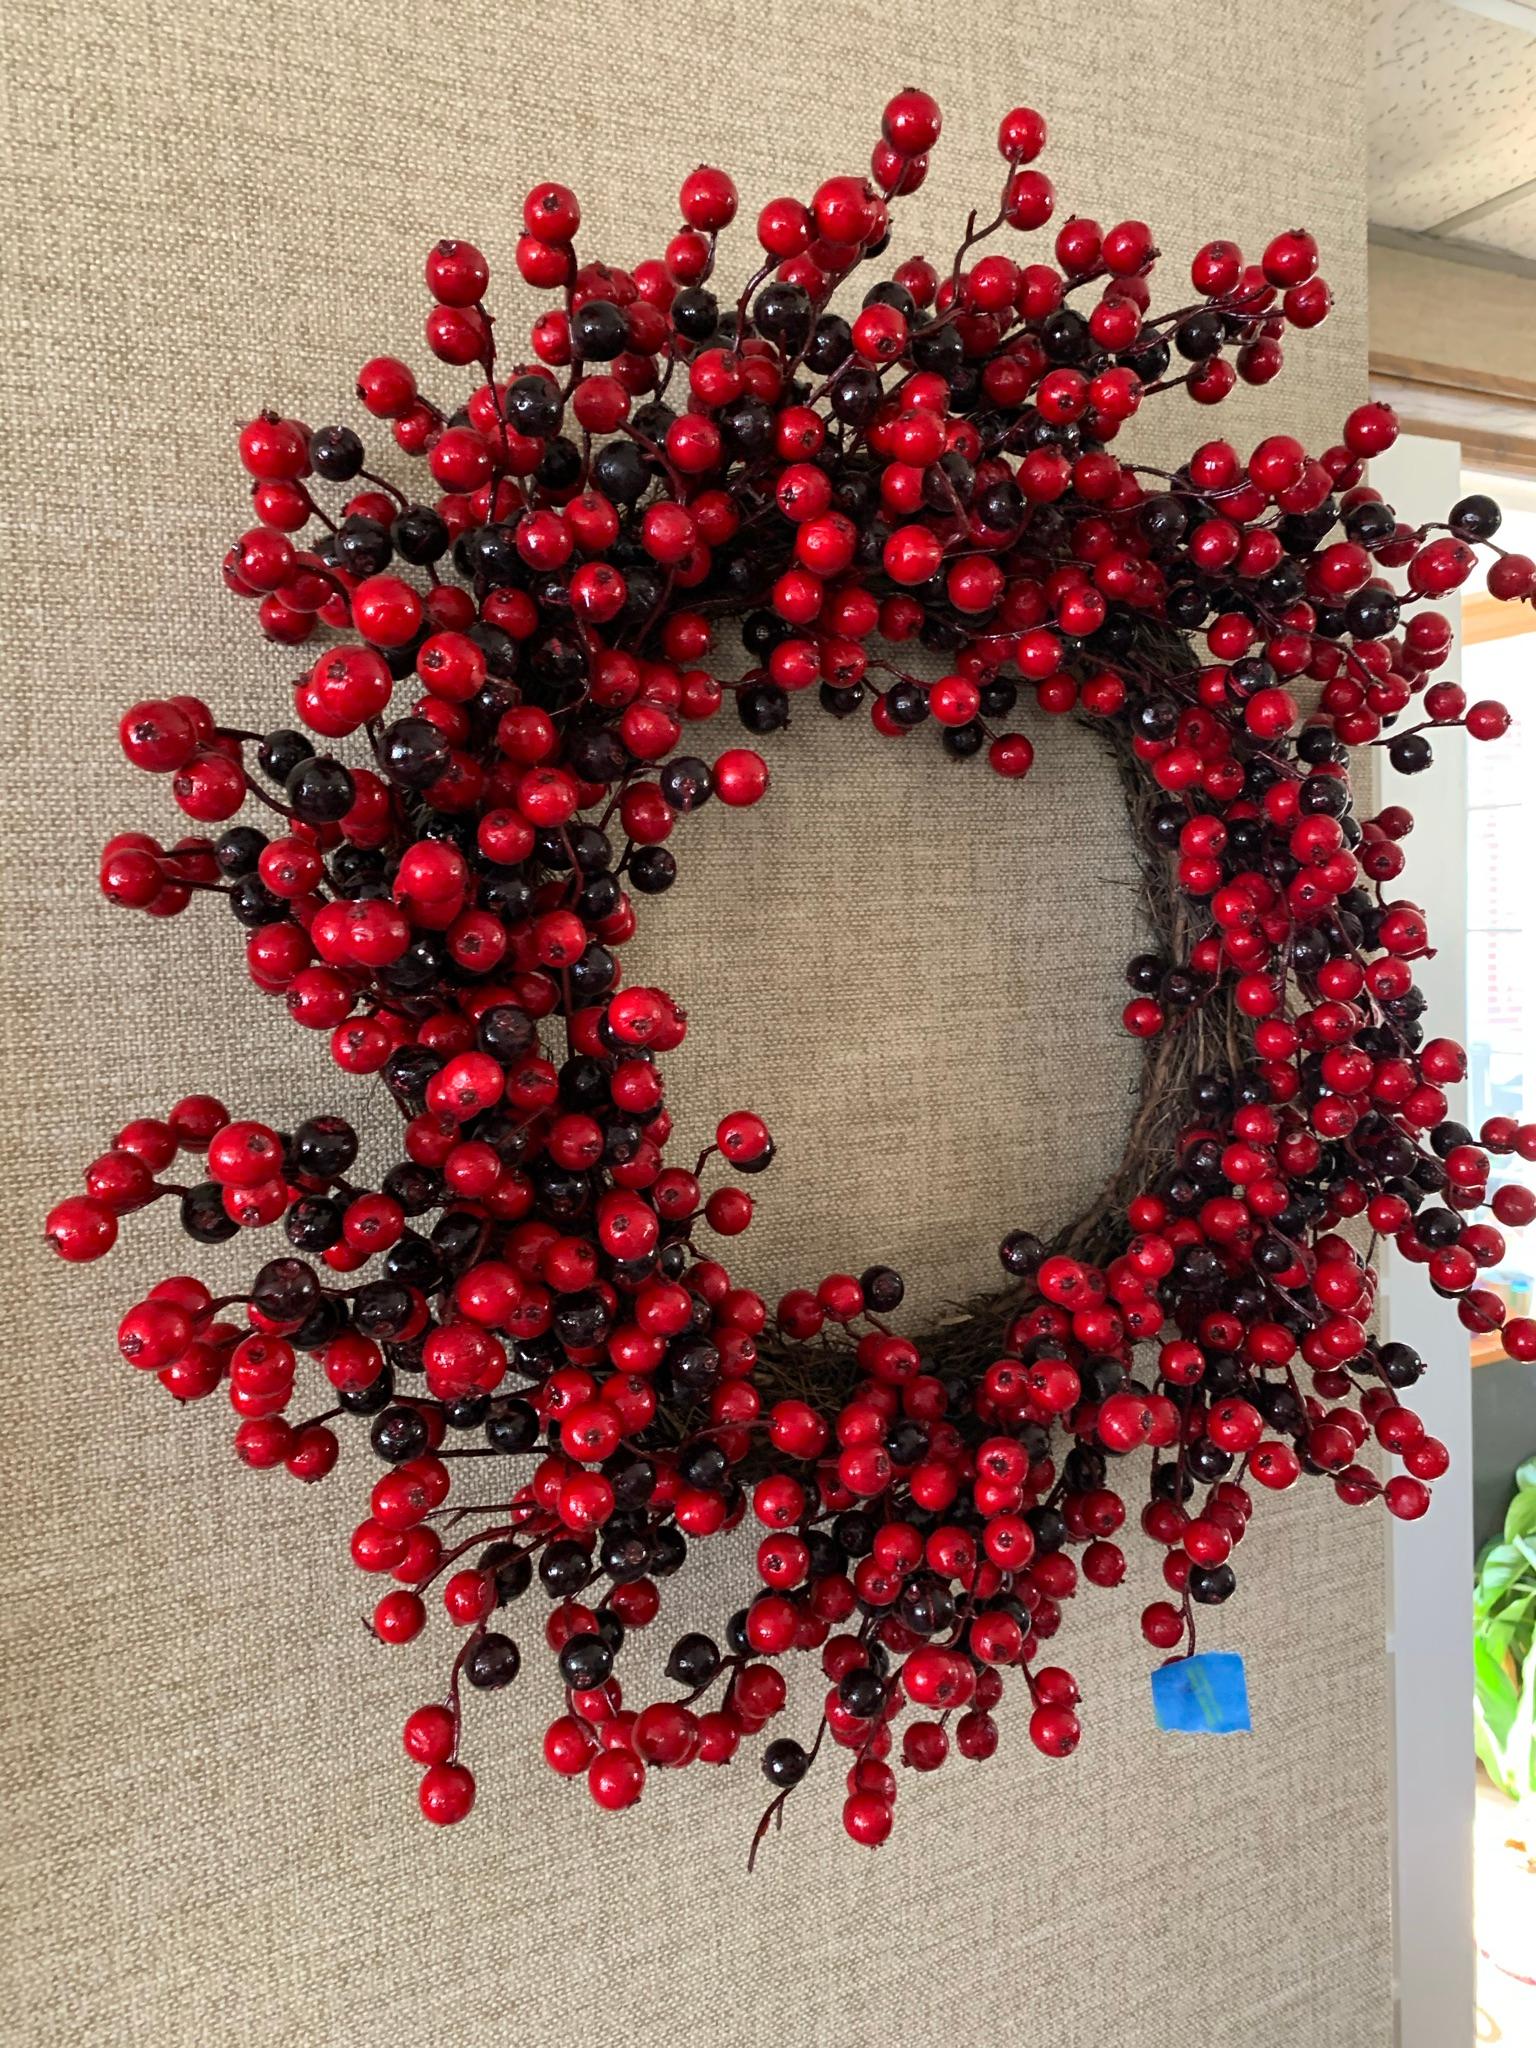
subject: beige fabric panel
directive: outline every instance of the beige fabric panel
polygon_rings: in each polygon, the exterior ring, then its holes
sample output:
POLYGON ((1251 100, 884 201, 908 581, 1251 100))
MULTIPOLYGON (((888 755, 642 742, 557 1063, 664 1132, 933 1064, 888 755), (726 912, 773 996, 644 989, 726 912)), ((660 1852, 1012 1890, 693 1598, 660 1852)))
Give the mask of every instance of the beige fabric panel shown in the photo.
MULTIPOLYGON (((0 420, 10 478, 1 501, 6 1001, 7 1540, 1 2037, 25 2047, 481 2047, 870 2048, 882 2044, 1297 2048, 1390 2036, 1380 1522, 1314 1499, 1266 1504, 1240 1596, 1208 1633, 1249 1653, 1257 1732, 1222 1744, 1156 1737, 1134 1617, 1149 1580, 1077 1603, 1061 1645, 1088 1697, 1085 1743, 1065 1766, 1035 1756, 1014 1712, 997 1759, 903 1786, 894 1841, 873 1858, 842 1843, 833 1773, 812 1779, 750 1883, 743 1862, 763 1789, 751 1768, 652 1785, 637 1812, 602 1819, 539 1763, 540 1681, 472 1706, 468 1752, 483 1781, 473 1821, 443 1837, 418 1824, 397 1725, 438 1682, 434 1655, 372 1646, 344 1536, 366 1479, 353 1441, 342 1474, 314 1492, 236 1469, 218 1413, 178 1414, 113 1360, 114 1319, 177 1252, 142 1221, 111 1260, 80 1275, 43 1259, 36 1218, 124 1118, 199 1085, 256 1114, 348 1106, 353 1090, 243 982, 234 927, 189 915, 167 929, 110 913, 94 894, 95 851, 109 829, 176 826, 165 791, 115 760, 116 711, 146 691, 205 690, 225 714, 273 721, 293 659, 262 649, 216 582, 219 553, 242 523, 232 428, 264 399, 319 421, 346 408, 354 365, 381 347, 419 355, 420 257, 439 232, 472 235, 508 273, 519 198, 532 177, 564 176, 582 193, 589 251, 633 262, 669 232, 678 177, 702 157, 734 170, 749 218, 767 196, 861 164, 886 92, 913 78, 940 94, 949 122, 928 187, 899 213, 898 245, 948 250, 966 204, 994 187, 994 122, 1017 99, 1047 111, 1062 209, 1151 219, 1168 253, 1169 293, 1202 236, 1311 225, 1344 303, 1275 391, 1206 417, 1171 402, 1143 447, 1285 419, 1322 438, 1363 390, 1361 61, 1354 6, 1294 0, 1281 10, 1218 0, 965 0, 942 6, 496 4, 14 0, 8 25, 0 420)), ((1134 1066, 1109 1023, 1132 930, 1132 873, 1108 772, 1075 728, 1050 726, 1022 790, 946 762, 926 733, 896 746, 810 716, 773 753, 775 791, 754 816, 687 826, 680 888, 648 912, 647 965, 690 1005, 700 1036, 672 1067, 682 1122, 696 1129, 739 1101, 768 1112, 782 1144, 738 1268, 768 1288, 874 1255, 897 1259, 926 1308, 989 1278, 999 1230, 1065 1214, 1113 1158, 1134 1066)), ((716 1619, 743 1589, 742 1552, 673 1587, 673 1624, 716 1619)))
POLYGON ((1531 368, 1530 336, 1536 320, 1536 279, 1453 261, 1424 252, 1372 244, 1369 253, 1371 347, 1380 356, 1472 372, 1485 378, 1500 377, 1529 380, 1531 368))

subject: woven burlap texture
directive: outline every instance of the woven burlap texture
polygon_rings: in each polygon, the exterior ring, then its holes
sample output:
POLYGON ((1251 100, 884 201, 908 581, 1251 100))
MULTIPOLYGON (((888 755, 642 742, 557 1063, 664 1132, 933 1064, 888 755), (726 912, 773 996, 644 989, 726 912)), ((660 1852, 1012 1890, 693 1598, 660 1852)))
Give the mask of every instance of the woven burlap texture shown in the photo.
MULTIPOLYGON (((160 926, 110 912, 94 893, 95 851, 111 829, 178 830, 167 793, 116 758, 114 718, 133 696, 196 689, 237 721, 279 722, 296 659, 263 648, 216 571, 244 516, 232 431, 260 403, 349 420, 354 366, 381 348, 420 357, 422 253, 444 231, 473 236, 508 277, 522 190, 549 175, 580 188, 590 252, 634 262, 671 232, 679 176, 702 158, 733 169, 748 222, 766 197, 863 164, 885 95, 911 78, 938 92, 949 122, 926 189, 898 213, 897 246, 948 252, 967 204, 995 191, 994 123, 1020 99, 1047 110, 1062 208, 1155 223, 1173 296, 1202 236, 1311 225, 1344 303, 1274 391, 1212 416, 1162 401, 1139 445, 1165 454, 1217 427, 1249 438, 1282 415, 1322 441, 1363 390, 1360 63, 1354 6, 1293 0, 1282 10, 1215 0, 962 0, 956 5, 488 5, 16 0, 8 26, 3 170, 15 215, 0 242, 4 748, 7 1395, 3 2038, 29 2048, 636 2044, 636 2048, 992 2048, 992 2043, 1282 2048, 1388 2039, 1387 1776, 1379 1527, 1324 1500, 1265 1502, 1239 1596, 1209 1637, 1248 1650, 1256 1733, 1222 1744, 1155 1735, 1135 1615, 1153 1580, 1075 1602, 1061 1645, 1087 1693, 1086 1739, 1066 1766, 1031 1751, 1014 1705, 997 1760, 904 1784, 894 1842, 874 1858, 841 1841, 836 1770, 816 1774, 749 1882, 744 1853, 764 1792, 751 1767, 654 1784, 637 1812, 603 1819, 537 1760, 549 1689, 537 1643, 512 1694, 472 1704, 468 1751, 483 1780, 472 1823, 440 1837, 420 1825, 397 1725, 440 1681, 436 1654, 372 1645, 344 1539, 367 1482, 360 1448, 316 1491, 237 1469, 217 1402, 183 1415, 114 1360, 114 1321, 146 1283, 190 1253, 168 1221, 138 1219, 111 1261, 80 1273, 44 1258, 37 1220, 125 1118, 196 1086, 284 1122, 355 1092, 244 979, 236 929, 214 914, 160 926)), ((1022 789, 946 761, 927 733, 896 747, 812 713, 770 747, 775 789, 755 815, 689 821, 677 891, 647 907, 641 962, 690 1006, 698 1038, 670 1063, 681 1127, 693 1136, 738 1102, 770 1116, 782 1149, 734 1266, 768 1290, 879 1256, 905 1266, 922 1312, 988 1279, 1001 1229, 1065 1216, 1112 1161, 1135 1069, 1111 1022, 1134 929, 1134 876, 1111 772, 1079 731, 1030 718, 1040 763, 1022 789)), ((745 1544, 672 1588, 671 1625, 719 1619, 745 1590, 745 1544)))

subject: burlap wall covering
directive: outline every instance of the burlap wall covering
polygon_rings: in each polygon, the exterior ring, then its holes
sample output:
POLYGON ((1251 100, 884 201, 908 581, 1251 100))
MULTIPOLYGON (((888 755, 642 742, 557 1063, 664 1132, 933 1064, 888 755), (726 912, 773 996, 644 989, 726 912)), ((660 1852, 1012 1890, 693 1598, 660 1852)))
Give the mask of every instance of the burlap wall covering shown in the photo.
MULTIPOLYGON (((899 235, 937 252, 996 174, 994 121, 1019 98, 1048 110, 1053 174, 1078 209, 1153 220, 1176 278, 1203 230, 1253 243, 1298 218, 1322 237, 1342 310, 1296 350, 1285 403, 1322 436, 1363 391, 1361 148, 1356 10, 1337 1, 963 0, 941 6, 498 4, 448 10, 396 0, 20 3, 9 24, 1 419, 11 451, 0 638, 5 677, 6 1142, 16 1170, 5 1220, 6 1894, 4 2038, 28 2044, 644 2044, 1115 2044, 1382 2043, 1389 2033, 1384 1694, 1377 1524, 1312 1501, 1267 1506, 1241 1598, 1214 1631, 1249 1648, 1258 1732, 1223 1746, 1153 1736, 1133 1585, 1071 1617, 1072 1652, 1092 1709, 1078 1760, 1049 1765, 1009 1726, 1003 1756, 907 1791, 894 1844, 872 1859, 841 1842, 831 1772, 803 1793, 754 1881, 742 1869, 761 1790, 748 1772, 656 1786, 637 1812, 606 1823, 537 1765, 534 1687, 476 1714, 481 1810, 450 1839, 420 1826, 395 1731, 426 1662, 367 1642, 343 1541, 352 1473, 313 1493, 239 1473, 214 1415, 179 1415, 112 1361, 114 1317, 161 1265, 144 1228, 84 1279, 43 1260, 36 1217, 124 1116, 200 1084, 259 1114, 346 1102, 324 1059, 241 984, 234 931, 191 916, 170 930, 111 914, 93 895, 94 852, 109 826, 171 824, 169 799, 114 760, 112 719, 131 694, 203 687, 223 708, 271 718, 290 661, 263 652, 217 588, 216 561, 241 512, 230 428, 264 398, 322 420, 375 347, 417 347, 421 252, 443 230, 474 236, 507 270, 523 182, 556 173, 579 185, 596 249, 627 260, 660 243, 680 173, 702 157, 735 170, 749 217, 771 192, 859 162, 886 92, 914 77, 941 95, 951 129, 899 235)), ((724 834, 689 826, 682 887, 652 914, 649 964, 690 1003, 707 1042, 673 1069, 678 1101, 700 1122, 739 1100, 766 1110, 782 1139, 752 1270, 769 1287, 875 1253, 899 1259, 927 1306, 985 1279, 1001 1226, 1062 1215, 1112 1157, 1132 1068, 1104 1021, 1131 929, 1131 880, 1108 776, 1079 735, 1054 728, 1023 791, 816 720, 781 746, 774 800, 724 834)))

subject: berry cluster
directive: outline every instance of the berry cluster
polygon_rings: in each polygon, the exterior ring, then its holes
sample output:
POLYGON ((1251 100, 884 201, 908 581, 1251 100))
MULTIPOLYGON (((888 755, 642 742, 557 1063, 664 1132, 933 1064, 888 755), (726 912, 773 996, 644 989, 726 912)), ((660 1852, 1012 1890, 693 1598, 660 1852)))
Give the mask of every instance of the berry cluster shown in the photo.
MULTIPOLYGON (((1079 1584, 1118 1585, 1131 1493, 1167 1584, 1140 1624, 1158 1650, 1189 1654, 1197 1609, 1226 1601, 1256 1498, 1307 1475, 1405 1518, 1422 1514, 1447 1456, 1405 1401, 1422 1360, 1369 1334, 1377 1243, 1392 1239, 1480 1331, 1504 1313, 1479 1276, 1536 1206, 1518 1185, 1488 1195, 1491 1154, 1536 1155, 1536 1128, 1448 1120, 1462 1049, 1424 1032, 1412 965, 1429 944, 1421 911, 1391 897, 1410 815, 1354 816, 1349 750, 1382 744, 1402 771, 1427 767, 1435 727, 1497 737, 1508 714, 1440 679, 1452 632, 1431 601, 1465 582, 1484 543, 1495 595, 1529 602, 1536 567, 1494 545, 1499 508, 1471 496, 1441 526, 1410 530, 1363 477, 1396 428, 1385 405, 1362 405, 1320 455, 1277 433, 1247 455, 1214 438, 1167 474, 1116 452, 1144 397, 1175 390, 1202 407, 1280 370, 1284 337, 1329 312, 1311 236, 1282 232, 1253 264, 1222 240, 1194 256, 1191 302, 1154 315, 1150 229, 1068 218, 1048 260, 1010 253, 1054 215, 1040 116, 1017 108, 1001 122, 1002 198, 942 270, 916 256, 886 271, 890 203, 922 183, 940 109, 912 88, 888 104, 868 179, 841 175, 760 213, 761 262, 727 303, 709 283, 738 196, 722 171, 692 171, 666 251, 627 270, 576 256, 577 198, 552 182, 527 194, 516 266, 552 299, 531 327, 529 362, 502 369, 480 251, 444 240, 426 258, 428 349, 471 376, 462 403, 438 403, 393 356, 362 366, 358 400, 431 481, 409 495, 374 470, 358 432, 263 413, 239 435, 257 521, 227 553, 224 580, 280 648, 324 640, 293 685, 292 720, 262 734, 227 728, 190 696, 134 704, 120 741, 199 829, 171 844, 128 832, 102 855, 106 897, 161 917, 219 895, 244 933, 248 972, 354 1076, 380 1075, 404 1120, 403 1156, 370 1185, 351 1124, 328 1114, 281 1132, 198 1095, 126 1126, 46 1226, 64 1259, 103 1255, 127 1214, 170 1197, 195 1243, 280 1225, 288 1245, 233 1299, 172 1276, 122 1319, 120 1351, 183 1402, 225 1392, 243 1461, 319 1480, 337 1459, 336 1421, 361 1416, 378 1469, 351 1556, 386 1587, 371 1620, 382 1643, 414 1639, 435 1607, 458 1636, 445 1694, 405 1723, 427 1818, 457 1821, 475 1796, 462 1749, 465 1691, 507 1687, 522 1659, 506 1618, 537 1589, 563 1692, 545 1756, 609 1809, 633 1804, 652 1769, 723 1762, 786 1707, 788 1654, 816 1656, 825 1690, 815 1741, 768 1741, 769 1821, 827 1739, 848 1751, 846 1831, 873 1846, 891 1829, 896 1773, 993 1753, 1003 1691, 1022 1694, 1033 1744, 1062 1757, 1078 1742, 1077 1685, 1046 1651, 1079 1584), (674 884, 673 832, 701 804, 759 802, 769 770, 749 745, 702 758, 685 740, 729 705, 751 738, 772 734, 807 695, 898 740, 931 720, 948 755, 1023 777, 1034 747, 1006 724, 1021 701, 1119 737, 1189 939, 1131 962, 1127 1029, 1165 1046, 1222 1013, 1231 1061, 1197 1073, 1173 1143, 1091 1255, 1016 1230, 1002 1242, 1001 1338, 972 1368, 890 1327, 903 1282, 881 1265, 764 1303, 707 1249, 744 1231, 773 1143, 757 1115, 734 1111, 693 1166, 671 1163, 662 1057, 684 1038, 683 1008, 621 972, 638 900, 674 884), (694 1543, 753 1520, 756 1581, 721 1635, 681 1634, 665 1665, 673 1696, 626 1704, 615 1669, 694 1543), (875 278, 845 315, 830 302, 858 269, 875 278), (1403 1467, 1383 1482, 1366 1459, 1372 1441, 1403 1467)), ((1536 1357, 1536 1324, 1512 1320, 1508 1349, 1536 1357)))

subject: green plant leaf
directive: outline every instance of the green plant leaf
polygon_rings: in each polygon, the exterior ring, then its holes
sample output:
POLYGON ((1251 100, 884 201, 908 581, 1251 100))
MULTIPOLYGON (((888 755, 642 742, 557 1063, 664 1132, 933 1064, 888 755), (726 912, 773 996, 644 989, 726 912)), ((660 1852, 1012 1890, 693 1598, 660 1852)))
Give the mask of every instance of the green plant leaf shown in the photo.
POLYGON ((1514 1635, 1514 1630, 1500 1619, 1495 1618, 1487 1621, 1479 1631, 1475 1640, 1501 1668, 1513 1670, 1520 1668, 1513 1664, 1510 1656, 1514 1635))
POLYGON ((1479 1701, 1474 1700, 1474 1739, 1476 1754, 1493 1782, 1512 1797, 1519 1796, 1507 1773, 1502 1749, 1488 1725, 1479 1701))
POLYGON ((1477 1705, 1495 1740, 1502 1749, 1514 1724, 1520 1703, 1519 1688, 1493 1647, 1481 1637, 1474 1640, 1474 1673, 1477 1705))
POLYGON ((1518 1633, 1528 1628, 1531 1615, 1536 1609, 1536 1588, 1526 1588, 1520 1583, 1514 1583, 1484 1608, 1474 1609, 1475 1632, 1481 1633, 1487 1626, 1497 1623, 1518 1633))
POLYGON ((1480 1621, 1476 1631, 1477 1637, 1487 1642, 1497 1655, 1510 1660, 1519 1670, 1531 1654, 1536 1628, 1536 1591, 1502 1601, 1495 1610, 1480 1621))
POLYGON ((1525 1661, 1518 1708, 1509 1735, 1504 1744, 1506 1784, 1518 1800, 1526 1800, 1536 1793, 1536 1656, 1528 1656, 1525 1661))
POLYGON ((1476 1603, 1486 1608, 1502 1595, 1524 1575, 1525 1559, 1513 1543, 1504 1542, 1490 1546, 1483 1556, 1474 1590, 1476 1603))
POLYGON ((1474 1733, 1477 1755, 1495 1782, 1518 1803, 1536 1800, 1536 1456, 1523 1461, 1516 1474, 1516 1491, 1506 1511, 1502 1540, 1486 1546, 1477 1559, 1473 1593, 1474 1733))

